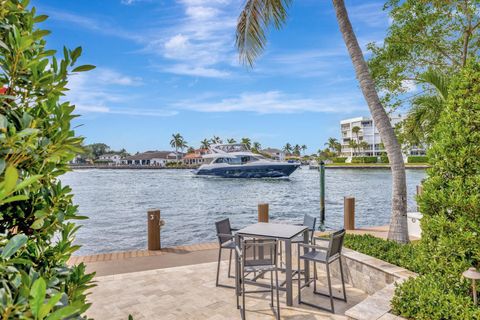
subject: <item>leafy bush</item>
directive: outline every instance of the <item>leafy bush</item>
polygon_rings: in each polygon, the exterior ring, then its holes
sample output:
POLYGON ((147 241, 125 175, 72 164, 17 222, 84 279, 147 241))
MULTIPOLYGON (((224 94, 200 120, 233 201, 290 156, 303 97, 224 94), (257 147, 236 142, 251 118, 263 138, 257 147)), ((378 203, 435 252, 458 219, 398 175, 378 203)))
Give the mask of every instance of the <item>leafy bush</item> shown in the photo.
POLYGON ((377 157, 373 156, 365 156, 363 157, 353 157, 352 159, 352 163, 377 163, 377 157))
POLYGON ((401 244, 394 241, 380 239, 371 235, 354 235, 346 234, 344 241, 344 246, 353 250, 358 251, 385 261, 390 263, 410 270, 415 272, 419 269, 415 258, 415 249, 416 245, 412 243, 406 244, 401 244))
POLYGON ((421 268, 421 276, 407 282, 397 289, 393 307, 396 312, 409 317, 421 319, 480 319, 480 308, 473 307, 469 282, 461 279, 461 273, 471 266, 480 267, 480 117, 480 64, 472 63, 453 78, 446 107, 433 133, 433 142, 428 153, 431 167, 428 171, 428 177, 423 184, 423 193, 418 199, 420 210, 423 214, 421 222, 422 236, 417 253, 421 268))
POLYGON ((348 157, 335 157, 331 159, 333 163, 345 163, 347 158, 348 157))
POLYGON ((408 156, 407 159, 407 163, 427 163, 428 161, 428 157, 426 156, 408 156))
POLYGON ((72 196, 70 187, 62 185, 58 177, 69 170, 68 163, 81 149, 82 138, 76 137, 70 125, 75 107, 59 100, 66 88, 69 72, 85 71, 94 68, 89 66, 72 67, 81 53, 81 47, 72 51, 64 48, 63 59, 57 60, 55 51, 46 49, 46 42, 43 38, 50 31, 37 29, 36 24, 43 21, 48 17, 35 14, 35 8, 27 9, 28 1, 9 0, 0 2, 0 87, 7 87, 5 94, 0 94, 0 288, 0 318, 5 319, 77 319, 90 306, 86 302, 85 290, 91 287, 92 274, 85 274, 85 265, 67 266, 66 262, 78 246, 73 245, 74 235, 78 228, 71 220, 84 218, 77 215, 77 207, 72 204, 72 196))
POLYGON ((382 163, 389 163, 389 161, 388 156, 384 155, 382 155, 381 157, 380 155, 380 159, 379 162, 382 163))

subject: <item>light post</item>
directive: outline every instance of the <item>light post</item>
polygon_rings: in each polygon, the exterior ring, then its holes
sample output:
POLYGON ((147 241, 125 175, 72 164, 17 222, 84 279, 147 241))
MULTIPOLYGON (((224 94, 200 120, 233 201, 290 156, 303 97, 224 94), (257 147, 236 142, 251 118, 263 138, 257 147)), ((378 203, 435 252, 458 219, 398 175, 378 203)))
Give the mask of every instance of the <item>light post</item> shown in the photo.
POLYGON ((477 299, 476 284, 476 280, 479 280, 480 278, 480 272, 478 272, 473 266, 461 274, 467 279, 471 279, 472 281, 472 292, 474 301, 474 305, 477 305, 477 299))

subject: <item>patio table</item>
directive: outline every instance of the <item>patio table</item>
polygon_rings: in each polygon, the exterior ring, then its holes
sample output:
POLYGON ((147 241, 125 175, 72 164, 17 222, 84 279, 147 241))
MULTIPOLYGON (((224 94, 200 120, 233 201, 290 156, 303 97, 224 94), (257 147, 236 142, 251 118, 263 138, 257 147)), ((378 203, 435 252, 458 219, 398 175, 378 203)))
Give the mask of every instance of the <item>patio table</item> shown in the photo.
MULTIPOLYGON (((256 223, 237 231, 235 237, 236 243, 240 243, 240 237, 255 237, 277 239, 285 242, 285 262, 286 266, 285 271, 286 279, 285 284, 286 282, 286 302, 287 306, 292 306, 293 302, 292 277, 292 255, 291 244, 293 239, 303 233, 304 237, 304 243, 308 244, 309 236, 309 232, 308 227, 295 225, 272 223, 256 223)), ((305 282, 308 283, 309 279, 309 267, 307 263, 305 266, 305 282)), ((237 294, 239 289, 238 274, 238 263, 235 263, 236 271, 236 280, 237 294)), ((238 262, 238 255, 236 260, 238 262)))

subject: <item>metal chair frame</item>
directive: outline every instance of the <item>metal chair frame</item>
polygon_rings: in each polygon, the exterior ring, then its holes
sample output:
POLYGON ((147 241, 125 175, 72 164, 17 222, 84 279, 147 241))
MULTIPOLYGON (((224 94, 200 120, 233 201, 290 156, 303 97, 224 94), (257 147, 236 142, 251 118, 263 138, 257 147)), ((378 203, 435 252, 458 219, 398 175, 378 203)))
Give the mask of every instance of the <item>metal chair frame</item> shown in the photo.
MULTIPOLYGON (((279 282, 278 284, 277 250, 278 240, 274 239, 245 238, 241 240, 241 248, 237 245, 235 248, 237 252, 238 259, 237 263, 241 271, 236 274, 240 277, 237 279, 240 288, 236 295, 237 301, 237 309, 240 309, 242 318, 244 320, 246 319, 245 300, 245 293, 258 293, 271 292, 271 299, 270 306, 274 308, 274 288, 276 292, 277 307, 276 310, 276 319, 280 320, 279 282), (270 271, 270 286, 268 290, 264 290, 246 291, 245 286, 247 274, 259 272, 262 275, 270 271), (253 248, 254 257, 263 256, 265 249, 270 246, 271 247, 270 258, 269 260, 253 259, 246 265, 247 259, 246 255, 247 249, 253 248), (242 296, 242 306, 240 306, 239 297, 242 296), (274 274, 275 276, 275 286, 274 283, 274 274)), ((249 282, 250 285, 255 283, 249 282)))
POLYGON ((228 218, 222 220, 215 222, 215 223, 219 245, 218 258, 216 278, 216 287, 222 287, 235 289, 235 286, 232 286, 219 283, 219 278, 222 250, 227 249, 229 250, 228 278, 236 278, 231 275, 232 252, 235 250, 235 237, 233 232, 239 229, 231 228, 230 221, 228 218), (225 246, 230 240, 234 245, 230 247, 225 246), (222 230, 225 226, 226 230, 222 230))
POLYGON ((333 299, 337 299, 346 302, 347 300, 345 288, 345 284, 341 257, 341 253, 345 232, 344 228, 331 234, 329 238, 329 243, 328 247, 319 246, 315 244, 316 240, 325 240, 325 238, 319 237, 314 237, 314 244, 310 245, 299 243, 298 252, 298 271, 300 274, 300 262, 302 259, 306 263, 314 262, 314 276, 313 280, 314 286, 314 294, 325 296, 330 298, 330 309, 314 304, 306 302, 301 300, 301 293, 302 287, 300 277, 298 279, 298 285, 299 289, 298 298, 298 303, 307 305, 334 313, 334 303, 333 299), (336 261, 337 259, 339 262, 343 294, 343 298, 335 297, 332 292, 330 272, 330 264, 336 261), (318 278, 316 266, 317 263, 324 264, 326 265, 328 288, 328 294, 317 291, 316 283, 318 278), (325 252, 325 255, 324 259, 300 255, 300 248, 309 248, 313 254, 316 250, 325 252))

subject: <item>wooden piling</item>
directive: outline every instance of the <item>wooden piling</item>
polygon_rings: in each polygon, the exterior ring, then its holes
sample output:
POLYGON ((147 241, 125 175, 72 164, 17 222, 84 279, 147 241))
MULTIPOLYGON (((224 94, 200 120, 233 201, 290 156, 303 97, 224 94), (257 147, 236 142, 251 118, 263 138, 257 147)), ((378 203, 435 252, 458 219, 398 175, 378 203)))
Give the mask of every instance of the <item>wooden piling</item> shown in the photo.
POLYGON ((354 230, 355 228, 355 198, 353 197, 344 197, 344 228, 347 230, 354 230))
MULTIPOLYGON (((421 185, 417 185, 416 188, 416 195, 418 199, 418 196, 421 196, 423 192, 423 186, 421 185)), ((420 211, 420 207, 418 205, 418 201, 417 204, 417 209, 418 213, 420 211)))
POLYGON ((258 222, 263 222, 268 223, 269 221, 269 204, 267 203, 259 203, 258 206, 258 222))
POLYGON ((148 244, 148 250, 160 250, 161 248, 160 229, 161 227, 160 210, 156 209, 152 209, 147 212, 147 216, 148 244))

